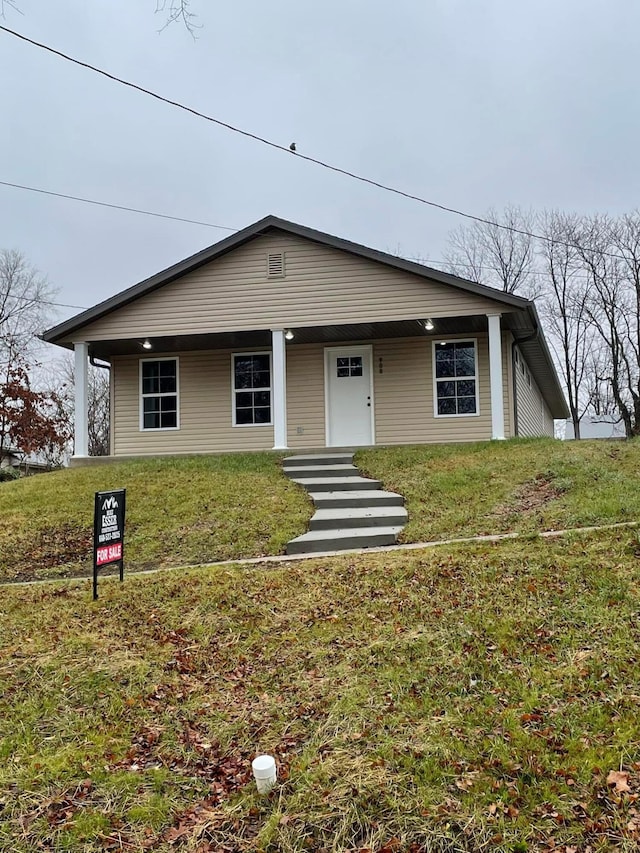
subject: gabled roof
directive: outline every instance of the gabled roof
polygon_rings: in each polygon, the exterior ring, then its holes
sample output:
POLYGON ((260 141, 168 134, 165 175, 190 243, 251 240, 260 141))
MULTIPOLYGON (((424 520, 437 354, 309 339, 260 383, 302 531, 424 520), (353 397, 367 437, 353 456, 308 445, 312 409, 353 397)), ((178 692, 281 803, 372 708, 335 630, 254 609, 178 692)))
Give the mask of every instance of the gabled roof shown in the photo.
POLYGON ((565 400, 540 324, 534 303, 526 299, 411 261, 270 215, 218 242, 50 329, 42 335, 43 341, 56 344, 91 323, 215 260, 256 238, 273 231, 279 231, 358 256, 469 293, 485 297, 503 306, 514 319, 511 328, 515 336, 522 338, 521 347, 543 394, 555 417, 566 417, 568 413, 565 400))
POLYGON ((514 308, 526 308, 528 300, 410 261, 270 215, 166 269, 136 284, 45 332, 42 337, 46 342, 55 343, 61 338, 68 336, 78 329, 218 258, 273 229, 297 236, 371 260, 478 295, 484 296, 514 308))

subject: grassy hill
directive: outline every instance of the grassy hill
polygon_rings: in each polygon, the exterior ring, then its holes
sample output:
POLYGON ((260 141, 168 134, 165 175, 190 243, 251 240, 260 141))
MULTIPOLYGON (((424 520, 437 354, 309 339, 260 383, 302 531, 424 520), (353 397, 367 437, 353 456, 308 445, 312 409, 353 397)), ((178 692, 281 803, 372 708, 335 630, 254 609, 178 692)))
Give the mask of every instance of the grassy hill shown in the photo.
MULTIPOLYGON (((305 531, 312 509, 306 494, 282 475, 277 454, 246 454, 141 460, 109 465, 61 471, 0 485, 0 581, 86 575, 90 572, 93 492, 110 488, 127 487, 126 559, 128 571, 282 553, 287 540, 305 531)), ((403 541, 414 542, 487 533, 525 532, 618 522, 637 518, 640 505, 640 442, 558 442, 550 440, 521 440, 495 443, 384 448, 357 453, 356 461, 364 471, 405 496, 410 520, 402 535, 403 541)))
POLYGON ((87 581, 3 588, 0 626, 0 850, 21 853, 34 850, 87 851, 264 851, 268 853, 469 851, 591 853, 640 849, 640 734, 639 693, 640 550, 637 531, 619 530, 552 540, 530 537, 498 543, 336 558, 268 567, 196 569, 103 581, 100 601, 91 602, 87 581), (263 751, 277 756, 280 783, 269 798, 259 798, 250 779, 250 758, 263 751))
MULTIPOLYGON (((100 601, 92 602, 88 581, 74 580, 40 586, 3 586, 0 610, 0 851, 154 851, 302 853, 306 851, 412 853, 494 850, 500 853, 637 851, 640 845, 640 658, 640 541, 638 529, 628 527, 543 541, 536 531, 634 520, 640 516, 640 443, 562 443, 540 440, 471 445, 379 449, 358 453, 357 464, 406 496, 410 520, 403 537, 410 541, 519 530, 520 539, 240 568, 231 566, 102 580, 100 601), (269 798, 259 798, 251 781, 250 759, 262 751, 276 755, 280 783, 269 798)), ((54 473, 0 486, 0 571, 6 580, 86 573, 89 563, 93 491, 113 487, 128 488, 127 564, 130 570, 281 552, 287 539, 303 530, 312 511, 307 497, 283 476, 275 453, 140 461, 54 473)))
POLYGON ((93 528, 93 498, 95 491, 119 488, 127 488, 126 561, 128 571, 149 569, 249 556, 281 553, 287 541, 304 530, 312 511, 306 495, 281 474, 278 455, 267 453, 161 458, 63 470, 0 484, 0 581, 87 575, 90 571, 93 528))
POLYGON ((530 532, 621 522, 640 518, 640 442, 592 441, 564 442, 547 439, 518 440, 462 445, 405 446, 358 453, 358 461, 365 472, 382 480, 386 487, 405 495, 409 512, 409 523, 403 532, 403 540, 408 542, 491 533, 530 532))

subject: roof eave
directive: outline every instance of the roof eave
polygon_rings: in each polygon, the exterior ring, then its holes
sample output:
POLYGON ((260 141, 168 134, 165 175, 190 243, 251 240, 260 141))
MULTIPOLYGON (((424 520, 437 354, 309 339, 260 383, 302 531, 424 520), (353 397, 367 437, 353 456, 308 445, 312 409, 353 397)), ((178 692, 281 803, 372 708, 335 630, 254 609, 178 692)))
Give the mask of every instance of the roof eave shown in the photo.
POLYGON ((276 229, 412 273, 465 291, 486 297, 512 308, 527 308, 529 301, 421 264, 407 260, 270 215, 187 258, 103 301, 44 332, 41 338, 46 342, 55 344, 87 325, 149 293, 218 258, 270 229, 276 229))

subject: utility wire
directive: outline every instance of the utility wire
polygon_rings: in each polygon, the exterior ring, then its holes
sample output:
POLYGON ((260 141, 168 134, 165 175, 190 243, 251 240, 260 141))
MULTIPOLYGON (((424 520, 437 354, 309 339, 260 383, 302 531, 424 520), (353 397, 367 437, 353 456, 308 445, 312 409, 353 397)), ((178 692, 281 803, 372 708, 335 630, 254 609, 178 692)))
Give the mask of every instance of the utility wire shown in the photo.
POLYGON ((81 306, 63 303, 50 300, 24 296, 12 295, 8 295, 8 301, 27 302, 40 305, 48 305, 82 310, 86 310, 85 306, 81 306))
MULTIPOLYGON (((81 61, 43 43, 33 40, 22 34, 0 24, 0 30, 38 48, 125 86, 238 134, 285 153, 328 170, 345 176, 357 181, 451 214, 517 234, 571 248, 581 248, 575 244, 551 238, 544 235, 504 224, 426 199, 422 197, 366 177, 302 153, 292 151, 287 147, 254 133, 235 126, 176 101, 163 96, 138 84, 126 80, 88 63, 81 61)), ((599 250, 598 254, 624 260, 623 256, 599 250)))
POLYGON ((19 184, 4 181, 0 181, 0 185, 66 199, 108 208, 126 211, 155 217, 224 230, 232 231, 239 230, 227 226, 214 224, 160 213, 91 199, 61 193, 19 184))
MULTIPOLYGON (((237 233, 240 229, 225 225, 215 224, 128 206, 47 190, 41 188, 0 180, 0 186, 23 190, 78 202, 149 216, 237 233)), ((422 256, 412 256, 402 254, 398 256, 424 265, 429 264, 441 268, 448 266, 491 271, 501 273, 501 269, 486 264, 476 265, 468 262, 426 258, 422 256)), ((550 277, 550 273, 542 270, 530 270, 527 275, 550 277)), ((65 307, 78 308, 81 306, 65 305, 58 303, 50 303, 65 307)))

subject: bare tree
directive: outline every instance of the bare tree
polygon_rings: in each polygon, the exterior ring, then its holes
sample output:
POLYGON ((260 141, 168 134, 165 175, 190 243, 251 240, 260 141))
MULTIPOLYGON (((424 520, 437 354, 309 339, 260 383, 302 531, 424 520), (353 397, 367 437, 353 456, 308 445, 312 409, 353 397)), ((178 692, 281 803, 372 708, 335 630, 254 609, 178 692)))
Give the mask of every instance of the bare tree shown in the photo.
POLYGON ((15 250, 0 250, 0 367, 6 369, 18 356, 24 361, 30 357, 36 344, 36 335, 43 330, 52 313, 50 303, 55 292, 37 270, 29 265, 23 255, 15 250))
POLYGON ((108 370, 103 368, 98 368, 91 366, 89 373, 88 400, 88 452, 90 456, 105 456, 110 454, 110 374, 108 370))
POLYGON ((192 12, 190 7, 191 3, 190 0, 156 0, 156 13, 161 13, 166 15, 166 21, 161 30, 165 29, 172 24, 177 22, 182 23, 189 33, 195 38, 195 31, 200 25, 196 24, 196 15, 192 12))
MULTIPOLYGON (((105 456, 110 454, 110 370, 91 365, 89 369, 87 402, 88 418, 88 452, 90 456, 105 456)), ((48 384, 57 394, 61 402, 61 414, 65 419, 70 436, 72 435, 75 409, 75 400, 72 391, 75 382, 73 358, 68 357, 55 364, 48 378, 48 384)))
POLYGON ((517 207, 507 207, 501 215, 491 208, 484 217, 488 222, 474 222, 470 225, 461 226, 449 235, 450 248, 445 257, 449 271, 475 281, 493 286, 506 292, 532 298, 537 294, 533 276, 535 263, 534 239, 525 232, 532 232, 533 216, 517 207))
POLYGON ((0 250, 0 460, 12 450, 26 457, 33 452, 57 454, 66 440, 63 421, 58 418, 58 395, 42 391, 35 380, 34 364, 39 344, 37 336, 51 319, 51 298, 56 294, 41 274, 29 264, 21 253, 15 250, 0 250))
POLYGON ((600 360, 600 368, 603 372, 597 376, 598 386, 606 384, 609 388, 628 437, 640 434, 640 360, 639 356, 640 294, 637 283, 640 279, 640 216, 634 214, 621 220, 613 220, 605 216, 595 216, 584 220, 578 237, 579 254, 590 280, 590 295, 585 306, 591 325, 603 346, 606 356, 600 360))
POLYGON ((547 238, 539 242, 538 250, 541 272, 545 273, 546 284, 540 302, 550 342, 566 388, 575 438, 580 439, 580 422, 586 411, 595 401, 596 390, 601 390, 596 378, 597 370, 588 313, 586 307, 590 297, 590 282, 584 271, 576 244, 579 221, 577 217, 556 212, 545 212, 539 217, 538 230, 547 238))

